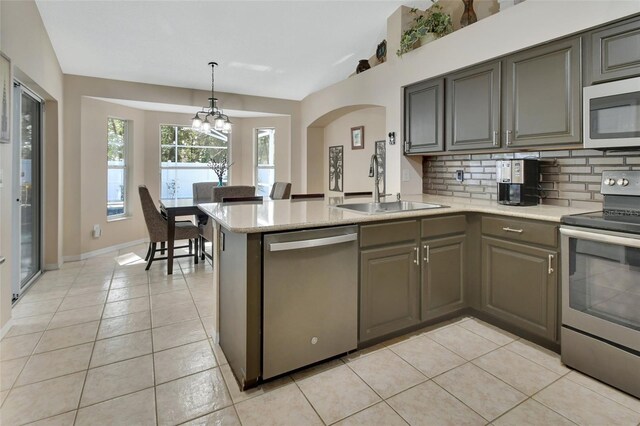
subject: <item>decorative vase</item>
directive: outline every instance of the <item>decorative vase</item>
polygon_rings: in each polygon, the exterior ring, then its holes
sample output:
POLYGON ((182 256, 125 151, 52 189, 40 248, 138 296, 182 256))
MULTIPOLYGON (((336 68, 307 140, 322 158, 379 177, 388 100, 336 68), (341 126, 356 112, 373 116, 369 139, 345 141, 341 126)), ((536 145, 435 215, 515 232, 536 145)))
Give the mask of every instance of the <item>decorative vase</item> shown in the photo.
POLYGON ((223 178, 221 177, 219 177, 218 187, 222 187, 224 186, 223 182, 223 178))
POLYGON ((437 39, 437 35, 436 34, 432 32, 429 32, 424 35, 420 37, 419 42, 420 40, 420 46, 424 46, 424 45, 429 43, 437 39))
POLYGON ((473 8, 473 0, 462 0, 464 4, 464 10, 460 22, 461 27, 465 27, 476 22, 477 22, 477 16, 473 8))
POLYGON ((358 74, 367 70, 371 68, 368 59, 360 59, 358 65, 356 69, 356 74, 358 74))

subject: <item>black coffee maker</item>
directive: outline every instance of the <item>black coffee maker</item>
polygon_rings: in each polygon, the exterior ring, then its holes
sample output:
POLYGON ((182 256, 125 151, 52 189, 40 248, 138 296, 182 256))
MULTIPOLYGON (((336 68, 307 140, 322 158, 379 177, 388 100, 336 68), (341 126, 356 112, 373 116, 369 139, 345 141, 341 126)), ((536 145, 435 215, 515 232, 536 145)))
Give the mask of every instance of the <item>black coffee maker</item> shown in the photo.
POLYGON ((500 160, 496 161, 496 170, 498 198, 498 203, 508 205, 522 206, 531 205, 537 205, 539 202, 539 164, 537 159, 518 159, 516 160, 500 160))

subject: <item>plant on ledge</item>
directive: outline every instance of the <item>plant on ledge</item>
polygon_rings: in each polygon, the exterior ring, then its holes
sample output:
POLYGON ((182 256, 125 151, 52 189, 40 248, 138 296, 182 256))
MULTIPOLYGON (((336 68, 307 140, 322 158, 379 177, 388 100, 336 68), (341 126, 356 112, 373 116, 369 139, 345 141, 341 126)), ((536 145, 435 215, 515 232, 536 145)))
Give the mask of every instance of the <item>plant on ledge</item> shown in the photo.
POLYGON ((395 53, 400 56, 414 49, 419 40, 423 44, 453 32, 453 27, 451 17, 448 13, 444 12, 442 8, 439 4, 433 4, 424 14, 416 8, 411 8, 410 13, 415 16, 412 26, 402 34, 400 45, 400 49, 395 53))
POLYGON ((224 150, 219 152, 216 156, 209 161, 208 165, 214 172, 217 175, 219 183, 218 186, 223 186, 223 178, 226 173, 233 163, 229 163, 226 150, 224 150))

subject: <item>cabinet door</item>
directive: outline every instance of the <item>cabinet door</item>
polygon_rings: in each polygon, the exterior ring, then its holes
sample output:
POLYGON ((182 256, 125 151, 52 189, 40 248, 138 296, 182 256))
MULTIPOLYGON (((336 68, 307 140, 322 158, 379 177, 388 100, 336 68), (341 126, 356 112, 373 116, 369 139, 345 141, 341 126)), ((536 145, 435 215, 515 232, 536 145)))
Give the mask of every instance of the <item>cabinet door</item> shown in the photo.
POLYGON ((552 341, 556 341, 557 307, 557 252, 488 237, 482 237, 482 254, 483 258, 482 275, 482 309, 492 315, 530 332, 544 337, 552 341))
POLYGON ((422 244, 422 321, 451 312, 464 307, 464 265, 465 235, 458 235, 444 238, 424 240, 422 244))
POLYGON ((365 341, 397 331, 415 324, 419 323, 419 298, 420 294, 419 281, 418 246, 414 243, 361 251, 360 316, 360 341, 365 341))
POLYGON ((416 84, 405 88, 405 107, 404 111, 405 127, 405 139, 404 150, 405 154, 444 151, 444 79, 437 79, 416 84))
POLYGON ((589 49, 590 57, 584 68, 591 71, 591 82, 599 82, 636 76, 640 74, 640 18, 635 18, 634 20, 622 22, 591 33, 589 39, 590 48, 589 49))
POLYGON ((500 118, 501 90, 500 61, 457 73, 447 77, 446 90, 446 131, 447 150, 455 150, 493 148, 498 147, 500 143, 500 118))
POLYGON ((581 45, 580 38, 573 38, 508 56, 505 61, 505 83, 503 103, 503 121, 505 146, 512 148, 553 144, 562 144, 581 143, 581 82, 580 53, 581 45))

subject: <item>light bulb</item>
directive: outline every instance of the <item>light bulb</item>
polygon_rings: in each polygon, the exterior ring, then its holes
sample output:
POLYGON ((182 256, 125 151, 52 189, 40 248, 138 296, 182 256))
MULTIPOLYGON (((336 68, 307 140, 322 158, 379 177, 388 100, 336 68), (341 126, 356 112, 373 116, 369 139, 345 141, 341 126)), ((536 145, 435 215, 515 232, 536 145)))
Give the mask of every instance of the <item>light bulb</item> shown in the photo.
POLYGON ((223 118, 219 117, 217 117, 214 121, 214 128, 219 131, 223 130, 225 121, 223 118))
POLYGON ((230 133, 232 128, 231 122, 229 121, 225 121, 223 127, 222 131, 226 133, 230 133))
POLYGON ((192 120, 192 127, 196 129, 200 128, 201 124, 202 126, 202 121, 197 113, 196 115, 192 120))
POLYGON ((202 124, 202 130, 205 132, 209 132, 211 128, 211 124, 206 117, 204 121, 202 124))

